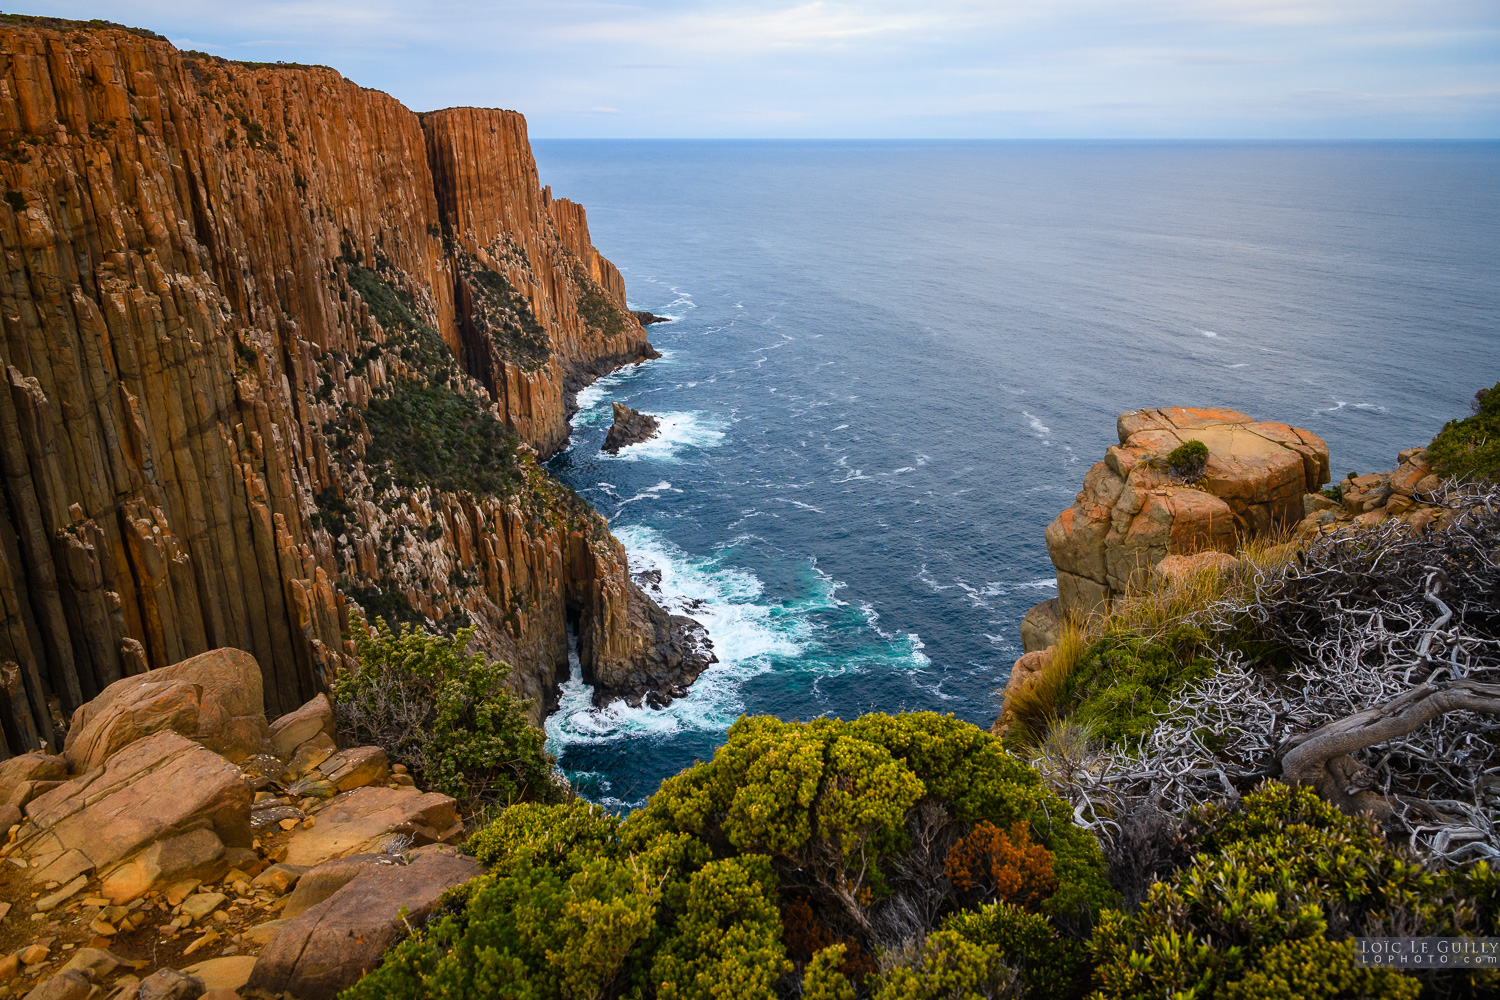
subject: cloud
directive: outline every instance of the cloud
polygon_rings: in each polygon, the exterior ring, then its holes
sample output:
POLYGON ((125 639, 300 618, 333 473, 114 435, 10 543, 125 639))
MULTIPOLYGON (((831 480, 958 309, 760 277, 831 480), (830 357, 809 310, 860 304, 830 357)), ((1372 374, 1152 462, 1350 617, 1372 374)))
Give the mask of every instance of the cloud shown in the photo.
POLYGON ((415 109, 485 102, 525 111, 535 135, 1023 136, 1233 136, 1237 135, 1500 136, 1500 7, 1492 0, 1102 0, 425 0, 238 0, 36 0, 37 13, 108 18, 164 32, 192 47, 257 60, 285 58, 331 65, 363 85, 385 89, 415 109))

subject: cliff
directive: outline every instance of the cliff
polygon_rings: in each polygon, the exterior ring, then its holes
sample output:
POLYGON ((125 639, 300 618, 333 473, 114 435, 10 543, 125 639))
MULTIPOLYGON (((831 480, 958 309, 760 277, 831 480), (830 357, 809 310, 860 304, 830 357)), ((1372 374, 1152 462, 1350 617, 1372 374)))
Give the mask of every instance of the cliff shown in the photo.
POLYGON ((285 713, 306 701, 342 663, 351 600, 372 614, 475 627, 481 648, 516 665, 514 686, 544 706, 567 669, 568 624, 575 626, 585 674, 607 697, 612 678, 653 674, 669 641, 658 609, 629 581, 624 551, 594 510, 547 476, 536 462, 565 445, 570 391, 609 367, 655 355, 630 312, 619 272, 591 246, 584 210, 541 189, 520 114, 456 108, 422 116, 325 68, 238 64, 179 50, 148 33, 6 16, 0 24, 0 243, 6 262, 0 281, 0 479, 0 713, 10 751, 61 741, 61 720, 116 679, 225 645, 250 651, 262 666, 267 710, 285 713))

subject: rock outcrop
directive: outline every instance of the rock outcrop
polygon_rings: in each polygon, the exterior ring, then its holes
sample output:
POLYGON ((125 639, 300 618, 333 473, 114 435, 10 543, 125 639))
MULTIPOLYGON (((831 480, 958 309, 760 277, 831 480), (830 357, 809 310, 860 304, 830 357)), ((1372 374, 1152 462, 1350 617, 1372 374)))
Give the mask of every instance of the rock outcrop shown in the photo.
POLYGON ((1328 446, 1314 434, 1281 423, 1257 422, 1241 412, 1212 408, 1152 408, 1121 414, 1117 426, 1119 441, 1089 471, 1073 506, 1059 515, 1046 530, 1047 549, 1056 569, 1060 616, 1085 616, 1107 608, 1112 595, 1147 586, 1153 568, 1168 555, 1193 555, 1208 550, 1233 553, 1239 540, 1268 530, 1274 525, 1291 526, 1303 516, 1302 495, 1316 491, 1329 480, 1328 446), (1166 455, 1189 440, 1199 440, 1209 448, 1205 473, 1195 483, 1181 483, 1167 466, 1166 455))
MULTIPOLYGON (((1091 468, 1073 506, 1047 527, 1048 550, 1057 569, 1059 596, 1030 608, 1020 626, 1023 654, 1014 664, 1006 685, 1007 697, 1031 684, 1046 671, 1069 619, 1082 624, 1089 615, 1106 610, 1112 598, 1135 588, 1166 592, 1186 586, 1206 572, 1228 577, 1240 571, 1238 544, 1275 526, 1290 531, 1289 547, 1322 533, 1401 522, 1412 531, 1441 530, 1453 516, 1442 502, 1443 484, 1420 447, 1400 452, 1394 471, 1349 476, 1327 490, 1329 460, 1326 444, 1310 432, 1278 423, 1256 422, 1235 410, 1164 408, 1133 411, 1118 418, 1119 445, 1091 468), (1165 458, 1177 446, 1195 438, 1209 447, 1209 458, 1201 479, 1187 484, 1175 477, 1165 458)), ((1010 723, 1004 710, 993 730, 1003 734, 1010 723)))
POLYGON ((648 440, 655 436, 661 423, 656 417, 633 409, 618 402, 613 402, 613 423, 601 448, 604 452, 617 455, 622 448, 648 440))
POLYGON ((592 247, 583 209, 540 186, 521 115, 466 107, 420 115, 325 68, 239 64, 177 49, 151 33, 6 16, 0 22, 0 247, 6 260, 0 293, 0 729, 10 753, 60 747, 65 718, 116 681, 222 646, 247 650, 263 669, 265 707, 277 715, 307 702, 351 653, 343 639, 351 609, 448 628, 471 623, 485 652, 516 664, 511 682, 542 711, 567 673, 570 623, 589 670, 629 670, 633 653, 671 638, 627 631, 653 622, 602 519, 536 463, 566 443, 571 392, 608 368, 654 356, 615 268, 592 247))
MULTIPOLYGON (((305 1000, 329 1000, 354 983, 377 964, 382 953, 408 925, 418 925, 427 918, 447 889, 479 875, 481 867, 471 858, 440 848, 420 851, 407 864, 393 864, 391 858, 377 858, 353 872, 323 899, 288 920, 258 957, 247 985, 252 989, 275 994, 286 993, 305 1000)), ((305 874, 304 880, 317 878, 320 868, 305 874)))
POLYGON ((1426 448, 1417 447, 1400 452, 1393 471, 1347 476, 1325 492, 1307 495, 1303 499, 1304 516, 1295 529, 1294 536, 1301 539, 1350 527, 1376 527, 1396 520, 1417 531, 1440 530, 1452 522, 1452 514, 1443 503, 1444 483, 1428 462, 1426 448))

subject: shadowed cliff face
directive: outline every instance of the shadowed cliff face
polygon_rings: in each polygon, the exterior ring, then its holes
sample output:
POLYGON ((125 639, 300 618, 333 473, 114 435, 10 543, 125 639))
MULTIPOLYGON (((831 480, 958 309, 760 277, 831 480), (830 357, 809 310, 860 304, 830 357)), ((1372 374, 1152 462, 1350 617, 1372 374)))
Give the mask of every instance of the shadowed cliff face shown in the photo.
POLYGON ((516 664, 513 684, 543 705, 567 668, 567 623, 576 625, 585 671, 604 688, 665 641, 628 578, 623 550, 597 514, 535 464, 566 444, 569 391, 609 367, 655 355, 627 309, 620 273, 591 246, 583 210, 540 188, 520 114, 458 108, 418 117, 387 95, 358 87, 327 68, 243 65, 179 52, 166 42, 119 30, 59 30, 0 22, 0 238, 6 261, 0 280, 0 690, 0 716, 11 751, 60 740, 56 722, 115 679, 223 645, 247 649, 263 666, 268 710, 286 712, 314 694, 352 649, 343 640, 352 597, 371 614, 473 624, 486 651, 516 664))

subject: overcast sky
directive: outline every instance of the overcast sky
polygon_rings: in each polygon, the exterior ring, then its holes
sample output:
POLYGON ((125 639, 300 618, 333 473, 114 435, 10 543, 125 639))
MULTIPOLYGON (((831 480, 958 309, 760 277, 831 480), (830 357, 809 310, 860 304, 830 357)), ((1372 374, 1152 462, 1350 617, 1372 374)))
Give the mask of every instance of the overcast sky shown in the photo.
POLYGON ((424 3, 360 0, 110 0, 106 2, 32 3, 24 12, 82 18, 100 17, 156 30, 180 45, 242 60, 326 63, 362 85, 388 91, 416 111, 458 105, 500 106, 525 112, 533 137, 1500 137, 1500 0, 780 0, 649 0, 635 4, 553 0, 433 0, 424 3))

